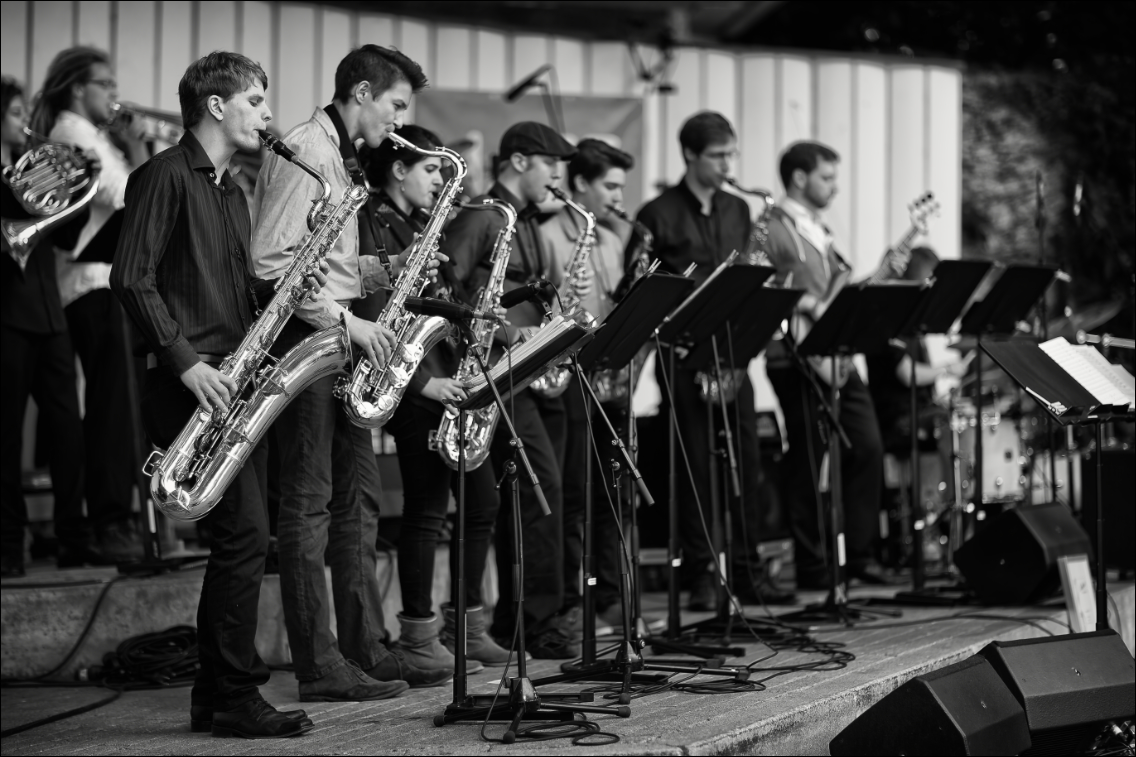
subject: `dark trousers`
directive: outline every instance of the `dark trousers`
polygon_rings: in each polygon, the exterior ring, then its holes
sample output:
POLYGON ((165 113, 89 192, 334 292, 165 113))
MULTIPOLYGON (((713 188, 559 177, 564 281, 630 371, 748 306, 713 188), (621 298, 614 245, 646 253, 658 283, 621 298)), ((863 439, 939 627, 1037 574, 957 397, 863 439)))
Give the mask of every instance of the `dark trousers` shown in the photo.
MULTIPOLYGON (((386 429, 396 438, 400 472, 402 477, 404 506, 398 546, 398 567, 404 614, 415 619, 432 617, 432 590, 437 543, 443 531, 451 492, 457 497, 459 477, 429 445, 430 433, 437 430, 443 415, 440 404, 437 410, 404 398, 386 429)), ((467 471, 465 485, 465 600, 468 608, 482 605, 481 585, 498 508, 498 496, 491 464, 486 462, 474 470, 467 471)), ((450 548, 451 602, 457 604, 456 584, 458 575, 457 547, 456 540, 450 548)))
POLYGON ((98 531, 112 524, 130 519, 136 470, 141 462, 135 461, 127 379, 127 343, 121 306, 109 289, 98 289, 85 294, 67 306, 65 312, 74 347, 81 361, 86 382, 83 425, 86 445, 86 475, 85 492, 89 518, 98 531))
MULTIPOLYGON (((318 680, 352 659, 365 670, 375 666, 389 654, 383 643, 386 635, 377 574, 377 539, 381 488, 370 430, 353 426, 333 393, 336 375, 313 382, 284 409, 275 426, 280 458, 280 505, 278 519, 278 543, 283 607, 297 679, 302 682, 318 680), (338 637, 330 630, 330 608, 324 566, 330 566, 338 637)), ((294 317, 285 327, 273 348, 273 354, 282 355, 314 330, 294 317)))
MULTIPOLYGON (((269 681, 269 671, 255 647, 260 590, 269 540, 267 513, 262 486, 266 462, 266 448, 261 442, 218 503, 204 518, 213 536, 197 614, 200 666, 191 695, 193 705, 229 709, 260 696, 257 688, 269 681)), ((196 398, 168 368, 160 367, 147 371, 142 401, 144 427, 152 443, 166 449, 198 406, 196 398)))
MULTIPOLYGON (((714 552, 705 535, 711 528, 712 464, 719 466, 715 472, 717 501, 729 505, 735 534, 739 532, 742 515, 737 498, 731 495, 729 479, 723 477, 718 455, 712 462, 710 433, 713 428, 715 446, 722 444, 723 418, 717 402, 709 405, 701 396, 695 372, 676 367, 674 378, 669 377, 677 422, 677 433, 685 446, 696 489, 692 487, 680 446, 676 440, 675 458, 678 501, 679 543, 683 558, 683 574, 687 579, 712 568, 714 552)), ((759 520, 758 504, 761 480, 760 453, 752 382, 746 374, 738 386, 735 400, 726 407, 737 458, 742 497, 740 502, 747 525, 759 520)), ((656 358, 656 378, 662 390, 660 413, 665 419, 670 411, 670 398, 665 388, 663 372, 668 369, 669 351, 663 350, 656 358)), ((743 546, 735 541, 733 554, 738 555, 743 546)))
MULTIPOLYGON (((831 552, 831 545, 824 542, 822 535, 830 539, 827 516, 823 515, 813 471, 818 471, 827 447, 818 430, 822 411, 798 370, 787 367, 769 369, 767 373, 779 400, 786 426, 789 448, 783 462, 782 478, 788 519, 794 540, 797 576, 812 581, 824 581, 827 555, 831 552)), ((883 447, 870 394, 857 373, 853 373, 840 393, 839 418, 852 446, 841 450, 841 477, 844 511, 847 566, 853 569, 860 568, 873 560, 881 493, 883 447)))
MULTIPOLYGON (((593 574, 597 581, 593 594, 597 610, 601 611, 620 601, 620 546, 614 508, 618 506, 612 484, 611 460, 620 461, 622 477, 625 473, 621 453, 611 444, 612 436, 602 418, 593 409, 591 417, 595 449, 589 436, 588 408, 592 397, 583 398, 578 381, 574 377, 563 397, 566 420, 565 464, 563 468, 564 508, 564 558, 565 606, 573 606, 581 604, 580 571, 583 559, 586 497, 586 456, 591 458, 592 496, 592 538, 593 574)), ((613 404, 603 407, 618 431, 626 427, 627 407, 613 404)), ((621 485, 625 517, 629 487, 621 485)))
MULTIPOLYGON (((564 591, 563 571, 562 480, 556 444, 542 418, 541 405, 546 406, 549 418, 556 422, 558 401, 539 401, 527 388, 517 394, 513 402, 506 400, 506 408, 512 411, 512 419, 552 513, 545 517, 536 499, 534 489, 518 456, 517 465, 520 499, 520 524, 523 537, 523 564, 526 633, 539 634, 546 622, 562 608, 564 591)), ((500 597, 494 612, 492 632, 497 637, 511 637, 515 621, 513 566, 514 559, 512 506, 510 489, 507 484, 500 489, 500 506, 496 529, 496 552, 500 597)), ((501 474, 507 461, 514 457, 506 424, 498 424, 490 457, 496 476, 501 474)))
POLYGON ((35 398, 39 411, 39 427, 47 436, 48 461, 53 486, 55 533, 64 543, 83 543, 86 536, 82 507, 84 463, 82 424, 79 413, 73 350, 68 334, 33 334, 2 325, 0 329, 0 402, 4 420, 0 427, 0 489, 2 520, 0 527, 3 553, 8 559, 22 560, 24 532, 27 522, 27 508, 23 493, 21 467, 24 416, 29 395, 35 398))

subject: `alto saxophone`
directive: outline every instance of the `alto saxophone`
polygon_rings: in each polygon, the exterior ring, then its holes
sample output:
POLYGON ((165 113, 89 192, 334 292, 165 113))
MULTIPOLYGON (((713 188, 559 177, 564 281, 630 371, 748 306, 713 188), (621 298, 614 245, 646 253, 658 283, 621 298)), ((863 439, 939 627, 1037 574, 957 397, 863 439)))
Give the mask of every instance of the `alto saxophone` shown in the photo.
POLYGON ((434 150, 422 149, 394 133, 389 137, 399 147, 430 157, 446 158, 455 166, 455 174, 443 188, 422 234, 418 239, 385 307, 377 322, 397 334, 397 343, 389 359, 383 367, 376 367, 366 357, 359 360, 350 378, 336 387, 336 393, 344 402, 345 411, 353 424, 367 428, 379 428, 389 421, 405 393, 408 384, 423 358, 439 341, 451 335, 453 328, 449 321, 439 316, 413 316, 405 307, 406 297, 420 295, 427 283, 426 266, 436 250, 450 210, 462 188, 461 183, 467 172, 466 164, 458 153, 443 147, 434 150))
MULTIPOLYGON (((613 300, 620 301, 625 296, 635 282, 651 271, 651 255, 653 248, 653 235, 647 227, 633 218, 621 208, 612 205, 607 208, 619 218, 633 226, 639 240, 637 247, 632 250, 628 256, 629 265, 613 296, 613 300)), ((623 401, 627 398, 629 389, 629 375, 631 386, 637 381, 641 363, 641 355, 637 355, 627 366, 618 370, 602 370, 594 372, 591 378, 592 387, 598 401, 604 403, 623 401)))
MULTIPOLYGON (((729 177, 725 180, 739 192, 760 198, 763 204, 761 211, 755 216, 752 229, 745 252, 739 257, 739 263, 745 265, 771 266, 767 251, 768 229, 768 218, 775 205, 772 193, 763 189, 746 188, 739 185, 735 179, 729 177)), ((699 387, 701 399, 717 404, 720 394, 727 405, 736 399, 738 388, 747 374, 747 369, 722 366, 720 372, 722 380, 718 381, 718 374, 712 371, 700 371, 696 373, 695 379, 699 387)))
MULTIPOLYGON (((464 444, 466 469, 473 470, 480 466, 488 456, 494 432, 498 422, 499 410, 494 402, 485 407, 465 412, 465 430, 458 429, 458 412, 448 407, 435 434, 439 454, 450 468, 457 470, 459 466, 460 444, 464 444)), ((506 224, 498 234, 491 256, 491 273, 478 298, 475 308, 486 312, 494 310, 500 302, 510 254, 510 244, 514 233, 517 216, 513 207, 509 203, 487 198, 482 205, 465 205, 468 210, 496 210, 505 216, 506 224)), ((472 349, 479 347, 483 355, 488 355, 497 329, 497 321, 478 319, 472 329, 473 333, 472 346, 463 359, 455 378, 463 384, 480 374, 480 367, 472 349)))
MULTIPOLYGON (((596 222, 595 216, 573 200, 565 193, 556 187, 547 186, 551 193, 583 218, 586 229, 579 235, 572 255, 566 267, 565 289, 566 293, 562 300, 562 311, 565 316, 574 320, 585 328, 595 327, 595 318, 584 309, 575 293, 578 282, 586 275, 592 249, 595 243, 596 236, 595 232, 596 222)), ((560 397, 566 389, 572 372, 567 365, 557 365, 546 372, 529 386, 540 397, 550 398, 560 397)))
POLYGON ((203 517, 216 505, 266 431, 290 400, 315 380, 344 369, 350 346, 344 326, 333 327, 309 336, 277 363, 267 355, 286 322, 310 294, 306 281, 368 198, 365 188, 355 185, 346 191, 339 205, 329 210, 330 183, 279 140, 264 131, 259 132, 265 145, 315 178, 323 187, 322 197, 315 200, 307 221, 312 232, 276 284, 275 294, 235 351, 224 360, 219 370, 235 382, 236 390, 226 412, 198 409, 165 452, 153 452, 142 470, 151 477, 151 495, 158 509, 175 520, 190 521, 203 517))

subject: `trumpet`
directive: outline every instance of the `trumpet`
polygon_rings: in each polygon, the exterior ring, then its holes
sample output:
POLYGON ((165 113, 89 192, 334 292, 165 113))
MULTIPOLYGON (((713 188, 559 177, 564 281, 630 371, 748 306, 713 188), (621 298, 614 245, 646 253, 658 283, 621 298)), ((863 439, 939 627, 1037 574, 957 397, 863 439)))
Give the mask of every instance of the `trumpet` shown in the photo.
MULTIPOLYGON (((0 219, 4 251, 10 254, 23 271, 26 267, 30 254, 45 234, 77 213, 94 198, 99 186, 98 175, 90 170, 89 164, 81 150, 57 143, 47 143, 24 154, 15 164, 4 169, 3 175, 21 206, 35 218, 28 219, 0 219)), ((25 133, 38 138, 34 132, 25 128, 25 133)))
POLYGON ((143 140, 148 141, 160 141, 177 145, 184 133, 181 116, 175 114, 153 109, 147 109, 128 103, 114 102, 110 104, 111 116, 107 123, 107 127, 126 127, 136 120, 143 124, 143 140))

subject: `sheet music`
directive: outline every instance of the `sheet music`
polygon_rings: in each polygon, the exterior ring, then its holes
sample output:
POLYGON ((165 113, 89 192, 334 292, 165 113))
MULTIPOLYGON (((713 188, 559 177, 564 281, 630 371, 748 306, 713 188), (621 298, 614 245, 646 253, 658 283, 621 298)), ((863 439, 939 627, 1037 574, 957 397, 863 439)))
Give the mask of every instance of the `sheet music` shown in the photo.
MULTIPOLYGON (((1041 349, 1097 399, 1100 404, 1129 407, 1132 403, 1132 395, 1118 385, 1116 376, 1111 370, 1106 373, 1099 368, 1097 363, 1080 352, 1062 336, 1039 345, 1041 349)), ((1090 347, 1090 351, 1097 352, 1090 347)))
POLYGON ((1130 410, 1136 400, 1136 378, 1121 365, 1110 363, 1101 352, 1094 347, 1088 344, 1071 346, 1075 351, 1112 383, 1122 397, 1126 397, 1130 410))
MULTIPOLYGON (((506 374, 510 369, 518 369, 529 356, 538 352, 549 343, 573 327, 575 323, 562 315, 558 315, 537 331, 533 336, 522 343, 512 346, 506 355, 501 357, 490 370, 491 377, 496 381, 506 374), (510 353, 512 357, 512 365, 510 365, 510 353)), ((485 388, 487 384, 485 376, 480 374, 469 381, 468 388, 471 394, 485 388)))

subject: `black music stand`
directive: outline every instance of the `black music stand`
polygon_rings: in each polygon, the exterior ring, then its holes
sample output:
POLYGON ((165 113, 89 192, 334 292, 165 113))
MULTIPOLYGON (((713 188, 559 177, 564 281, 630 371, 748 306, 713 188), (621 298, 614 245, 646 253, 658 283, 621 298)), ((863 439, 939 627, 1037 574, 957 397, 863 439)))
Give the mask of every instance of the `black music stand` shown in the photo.
POLYGON ((912 568, 913 592, 900 592, 895 597, 917 602, 925 585, 925 570, 922 539, 926 516, 922 505, 918 443, 918 410, 916 372, 918 350, 914 347, 925 335, 947 333, 959 317, 976 289, 993 264, 986 261, 945 260, 937 265, 926 289, 904 327, 900 329, 899 336, 906 341, 911 365, 909 394, 910 430, 910 526, 913 537, 912 568))
MULTIPOLYGON (((885 285, 856 285, 842 290, 797 349, 800 356, 831 357, 831 375, 825 379, 829 386, 829 403, 831 414, 839 418, 839 396, 837 376, 837 358, 849 358, 856 354, 877 354, 886 350, 891 339, 910 316, 922 295, 922 286, 914 282, 895 282, 885 285)), ((829 461, 830 591, 824 603, 808 607, 801 611, 780 616, 778 620, 837 620, 847 624, 871 614, 895 615, 891 612, 849 604, 844 546, 844 507, 841 476, 841 440, 833 427, 828 432, 829 461)), ((826 413, 821 416, 831 426, 832 418, 826 413)))
MULTIPOLYGON (((729 646, 734 628, 740 624, 753 631, 753 626, 768 626, 772 621, 767 618, 752 618, 744 615, 731 591, 734 581, 733 539, 729 502, 733 497, 744 508, 736 460, 741 455, 735 452, 725 397, 719 390, 716 409, 711 407, 713 401, 707 397, 708 424, 711 436, 711 455, 730 464, 722 479, 729 477, 732 496, 724 493, 721 502, 716 501, 717 487, 711 486, 712 530, 716 543, 714 547, 717 555, 725 554, 725 582, 719 581, 717 609, 715 617, 683 627, 683 631, 696 636, 716 636, 729 646), (724 449, 714 450, 713 415, 715 410, 720 414, 723 427, 721 438, 724 449)), ((732 370, 745 370, 749 364, 765 347, 804 294, 803 290, 766 288, 762 287, 745 300, 729 315, 722 333, 693 349, 683 363, 685 367, 697 370, 712 370, 716 375, 719 387, 723 386, 723 362, 732 370), (725 358, 720 354, 719 336, 724 336, 729 347, 725 358)))
POLYGON ((1096 493, 1096 576, 1097 631, 1108 629, 1108 612, 1107 575, 1104 553, 1104 536, 1102 470, 1103 444, 1102 423, 1107 420, 1133 420, 1134 415, 1128 406, 1115 406, 1103 404, 1083 385, 1033 342, 1000 341, 983 343, 982 348, 1009 376, 1044 407, 1051 418, 1061 426, 1094 424, 1097 449, 1095 457, 1096 493))
MULTIPOLYGON (((459 490, 457 513, 459 574, 455 582, 458 590, 455 612, 455 671, 452 702, 433 721, 435 726, 465 720, 506 720, 511 722, 502 739, 503 743, 513 743, 521 720, 571 721, 579 711, 630 717, 630 708, 625 706, 615 708, 587 705, 595 699, 590 692, 549 694, 538 694, 527 674, 527 662, 524 644, 523 542, 517 466, 512 460, 508 461, 502 481, 509 484, 514 529, 511 535, 514 545, 514 600, 517 605, 518 675, 510 679, 508 697, 500 701, 496 695, 470 696, 467 690, 466 654, 464 509, 465 439, 459 445, 459 490)), ((507 410, 498 383, 504 385, 510 393, 524 388, 541 375, 547 366, 557 362, 594 333, 576 328, 553 340, 540 351, 540 357, 522 367, 521 377, 511 381, 507 372, 498 382, 493 380, 479 345, 473 341, 467 324, 460 322, 469 349, 476 358, 486 381, 486 387, 457 406, 459 413, 459 428, 464 433, 464 412, 496 402, 501 420, 505 423, 516 450, 534 487, 537 497, 545 516, 552 514, 507 410)))

